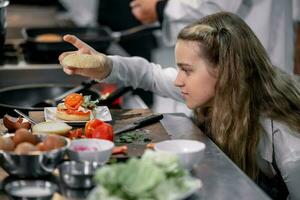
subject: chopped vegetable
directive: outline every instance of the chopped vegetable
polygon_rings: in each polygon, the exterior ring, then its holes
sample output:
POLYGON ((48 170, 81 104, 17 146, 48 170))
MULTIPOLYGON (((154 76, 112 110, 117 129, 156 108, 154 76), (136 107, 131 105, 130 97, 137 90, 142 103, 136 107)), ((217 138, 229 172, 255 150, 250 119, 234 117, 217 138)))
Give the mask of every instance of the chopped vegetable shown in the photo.
POLYGON ((83 151, 96 151, 100 150, 96 147, 92 147, 82 146, 77 146, 73 147, 73 150, 78 152, 83 151))
POLYGON ((98 99, 93 101, 91 100, 91 96, 89 95, 85 96, 84 95, 84 99, 82 105, 81 105, 82 107, 92 109, 96 107, 98 102, 100 101, 98 99))
POLYGON ((65 99, 65 102, 64 103, 67 108, 68 109, 72 110, 76 110, 80 107, 84 100, 83 96, 81 94, 75 93, 71 93, 73 94, 69 94, 65 99))
POLYGON ((120 143, 131 143, 136 142, 140 143, 149 142, 151 141, 151 138, 146 134, 143 131, 137 130, 135 131, 134 131, 123 133, 117 138, 116 138, 115 142, 120 143))
POLYGON ((113 129, 111 125, 102 121, 98 119, 93 119, 86 123, 85 128, 85 133, 87 138, 96 138, 108 140, 113 141, 114 136, 113 131, 113 129))
POLYGON ((81 128, 76 128, 78 129, 71 130, 69 131, 68 138, 73 139, 79 138, 83 138, 84 137, 83 133, 83 129, 81 128))
POLYGON ((112 153, 113 154, 126 154, 128 150, 128 147, 125 145, 121 145, 123 146, 117 146, 113 148, 112 153))

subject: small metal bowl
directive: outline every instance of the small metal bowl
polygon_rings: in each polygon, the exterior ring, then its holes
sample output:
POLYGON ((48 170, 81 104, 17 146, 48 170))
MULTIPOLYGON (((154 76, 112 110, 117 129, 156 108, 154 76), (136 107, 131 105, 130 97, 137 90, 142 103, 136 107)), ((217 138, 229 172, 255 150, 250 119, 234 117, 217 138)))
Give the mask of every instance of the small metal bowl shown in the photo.
POLYGON ((5 184, 4 189, 9 196, 13 199, 18 200, 50 200, 56 191, 58 191, 58 186, 55 184, 49 181, 39 180, 14 180, 16 181, 12 181, 5 184))
POLYGON ((67 161, 63 163, 58 167, 61 182, 68 187, 74 189, 86 189, 94 187, 93 176, 97 168, 101 166, 99 163, 91 162, 83 162, 67 161))
POLYGON ((88 196, 92 190, 92 188, 84 189, 72 189, 68 187, 63 187, 63 185, 61 185, 62 187, 60 189, 60 194, 61 194, 68 199, 75 199, 80 200, 87 199, 88 196))

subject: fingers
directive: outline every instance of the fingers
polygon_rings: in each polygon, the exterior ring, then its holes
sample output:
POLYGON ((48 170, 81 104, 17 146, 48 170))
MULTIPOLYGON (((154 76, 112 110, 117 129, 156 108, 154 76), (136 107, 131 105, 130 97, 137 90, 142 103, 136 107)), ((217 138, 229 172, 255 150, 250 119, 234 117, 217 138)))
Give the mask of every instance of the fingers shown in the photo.
POLYGON ((78 49, 90 48, 89 45, 88 45, 76 37, 77 36, 71 35, 65 35, 63 38, 63 40, 71 44, 77 48, 78 49))
POLYGON ((63 70, 66 74, 71 75, 76 74, 76 68, 70 67, 64 67, 63 70))
POLYGON ((64 58, 68 55, 76 53, 76 51, 71 51, 69 52, 65 52, 59 55, 59 58, 58 58, 60 62, 61 63, 64 58))
POLYGON ((87 70, 79 68, 73 67, 66 66, 68 67, 64 67, 63 70, 66 74, 71 75, 82 75, 84 76, 87 70))

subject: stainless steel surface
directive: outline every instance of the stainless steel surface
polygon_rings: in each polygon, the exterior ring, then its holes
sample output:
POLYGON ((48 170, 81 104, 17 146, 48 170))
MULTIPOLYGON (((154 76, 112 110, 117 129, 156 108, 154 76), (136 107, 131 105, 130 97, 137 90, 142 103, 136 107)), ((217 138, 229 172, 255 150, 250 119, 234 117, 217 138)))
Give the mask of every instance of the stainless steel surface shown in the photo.
MULTIPOLYGON (((213 200, 238 200, 242 199, 248 200, 253 199, 266 200, 270 199, 261 189, 238 168, 207 136, 205 136, 191 120, 183 114, 164 114, 164 118, 160 121, 172 139, 196 139, 206 144, 206 148, 202 160, 199 165, 196 166, 192 172, 193 175, 201 179, 203 183, 203 188, 194 195, 187 199, 192 200, 198 199, 213 200)), ((89 190, 70 190, 66 187, 63 187, 62 195, 73 198, 69 199, 76 199, 85 196, 88 194, 89 190)), ((0 198, 6 196, 2 196, 0 191, 0 198)))
POLYGON ((68 187, 72 189, 86 189, 90 188, 94 186, 93 178, 94 172, 95 174, 96 169, 100 167, 99 164, 90 162, 83 162, 67 161, 59 165, 59 174, 61 182, 68 187))
POLYGON ((14 109, 14 113, 15 112, 26 119, 32 124, 34 125, 38 123, 36 122, 31 118, 30 117, 19 110, 18 109, 14 109))
POLYGON ((206 147, 203 158, 199 165, 196 166, 192 172, 193 175, 201 179, 203 183, 203 189, 196 194, 191 200, 202 198, 212 200, 241 200, 239 199, 247 200, 260 199, 258 200, 270 199, 262 190, 221 151, 213 142, 198 129, 192 121, 183 114, 164 114, 164 117, 161 121, 164 127, 171 136, 172 139, 199 139, 201 142, 205 143, 206 147), (196 133, 200 136, 196 138, 193 135, 196 133))
POLYGON ((41 180, 17 180, 9 182, 4 186, 5 191, 14 199, 19 199, 44 200, 50 200, 55 192, 58 191, 58 186, 55 184, 49 181, 41 180))
MULTIPOLYGON (((57 166, 64 158, 65 152, 68 147, 70 143, 69 139, 64 137, 60 136, 65 142, 65 146, 61 148, 52 150, 51 151, 41 152, 37 154, 23 155, 17 154, 13 152, 9 152, 0 150, 0 166, 9 174, 14 176, 23 178, 34 177, 40 177, 48 175, 52 173, 57 166)), ((46 140, 47 135, 38 135, 40 141, 46 140)))

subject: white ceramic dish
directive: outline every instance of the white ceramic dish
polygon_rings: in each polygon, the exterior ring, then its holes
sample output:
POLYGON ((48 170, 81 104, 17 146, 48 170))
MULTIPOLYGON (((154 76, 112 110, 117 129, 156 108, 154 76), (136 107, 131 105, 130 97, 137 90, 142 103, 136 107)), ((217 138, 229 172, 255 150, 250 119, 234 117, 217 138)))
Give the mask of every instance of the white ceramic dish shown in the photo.
POLYGON ((201 180, 197 178, 191 178, 196 181, 197 181, 198 185, 198 187, 190 190, 190 191, 187 192, 181 195, 180 197, 176 198, 176 200, 184 200, 186 199, 195 193, 196 193, 196 191, 200 190, 203 186, 203 184, 201 180))
MULTIPOLYGON (((96 118, 106 122, 112 120, 112 117, 108 107, 106 106, 99 106, 94 109, 93 113, 91 113, 91 119, 92 119, 96 118)), ((56 117, 56 107, 45 107, 44 109, 44 113, 45 121, 57 121, 64 122, 70 124, 82 124, 86 122, 87 121, 68 121, 62 120, 56 117)))
POLYGON ((178 139, 176 140, 167 140, 157 143, 155 143, 154 148, 156 151, 160 151, 172 153, 176 154, 179 158, 179 163, 180 161, 181 166, 189 170, 191 170, 195 165, 199 163, 202 158, 204 154, 205 144, 199 141, 193 140, 188 140, 178 139))
MULTIPOLYGON (((197 182, 197 187, 194 188, 181 195, 174 199, 175 200, 185 200, 195 193, 199 190, 201 190, 203 186, 203 184, 201 180, 197 178, 192 177, 190 178, 197 182)), ((97 190, 99 188, 95 187, 89 194, 88 199, 101 199, 101 196, 99 196, 97 190)))
POLYGON ((114 143, 108 140, 96 139, 92 138, 94 139, 81 139, 73 140, 70 145, 67 151, 70 159, 78 162, 82 161, 95 162, 102 164, 105 164, 109 159, 112 153, 112 150, 114 146, 114 143))

